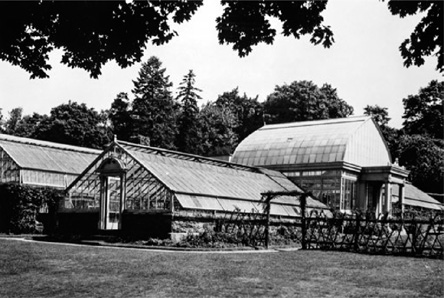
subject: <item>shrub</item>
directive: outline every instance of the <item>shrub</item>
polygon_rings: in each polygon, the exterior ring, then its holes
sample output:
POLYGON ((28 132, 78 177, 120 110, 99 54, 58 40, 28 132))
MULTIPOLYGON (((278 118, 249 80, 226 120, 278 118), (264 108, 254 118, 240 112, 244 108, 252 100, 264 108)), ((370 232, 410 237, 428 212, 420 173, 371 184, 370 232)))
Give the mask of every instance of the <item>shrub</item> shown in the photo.
POLYGON ((0 185, 0 231, 2 232, 18 234, 23 233, 35 233, 42 232, 41 223, 39 223, 38 218, 40 211, 44 209, 47 213, 44 218, 45 222, 45 230, 52 230, 55 224, 55 220, 53 220, 56 210, 58 202, 64 195, 63 191, 46 187, 35 187, 9 183, 0 185))

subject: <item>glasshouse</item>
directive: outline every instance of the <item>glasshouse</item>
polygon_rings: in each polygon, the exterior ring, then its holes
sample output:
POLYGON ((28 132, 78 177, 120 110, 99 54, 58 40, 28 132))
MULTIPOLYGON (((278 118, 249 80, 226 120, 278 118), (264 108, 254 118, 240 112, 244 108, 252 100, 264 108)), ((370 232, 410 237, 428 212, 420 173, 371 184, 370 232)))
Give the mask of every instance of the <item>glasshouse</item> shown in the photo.
POLYGON ((15 183, 27 185, 55 187, 55 188, 64 189, 76 179, 90 163, 95 160, 102 151, 80 147, 72 146, 49 142, 0 134, 0 183, 15 183))
MULTIPOLYGON (((267 192, 293 192, 304 194, 302 190, 279 172, 236 164, 223 161, 115 140, 112 144, 98 156, 68 188, 65 200, 61 205, 58 216, 60 229, 87 232, 118 230, 153 237, 166 237, 177 234, 202 231, 204 225, 214 225, 217 218, 224 217, 227 213, 240 212, 247 214, 263 213, 263 204, 261 194, 267 192)), ((284 221, 300 216, 300 206, 299 197, 282 195, 272 201, 270 213, 274 218, 284 221)), ((316 210, 322 212, 329 212, 327 206, 309 197, 307 197, 307 210, 316 210)))
POLYGON ((409 173, 406 169, 392 162, 388 148, 378 126, 370 116, 357 116, 356 117, 266 125, 251 134, 238 145, 232 157, 231 162, 252 166, 257 166, 279 171, 305 190, 309 191, 322 202, 334 209, 346 212, 356 209, 373 212, 377 214, 391 212, 397 205, 402 211, 405 206, 443 210, 442 204, 432 198, 411 185, 406 185, 406 179, 409 173))

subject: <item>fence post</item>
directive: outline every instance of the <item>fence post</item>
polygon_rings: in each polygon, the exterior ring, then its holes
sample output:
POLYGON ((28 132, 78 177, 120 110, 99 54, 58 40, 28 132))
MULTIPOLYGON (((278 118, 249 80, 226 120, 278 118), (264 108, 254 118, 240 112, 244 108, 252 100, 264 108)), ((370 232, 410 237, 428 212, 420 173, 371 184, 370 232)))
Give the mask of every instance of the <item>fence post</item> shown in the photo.
POLYGON ((356 215, 356 228, 354 234, 354 248, 355 252, 358 251, 359 245, 360 226, 361 219, 361 215, 362 214, 358 213, 356 215))
POLYGON ((271 196, 266 196, 266 220, 265 239, 265 245, 266 249, 268 249, 270 240, 269 238, 270 218, 271 196))
POLYGON ((302 236, 302 249, 307 249, 306 232, 307 232, 306 223, 306 199, 307 195, 306 194, 302 194, 300 198, 301 214, 301 218, 302 236))

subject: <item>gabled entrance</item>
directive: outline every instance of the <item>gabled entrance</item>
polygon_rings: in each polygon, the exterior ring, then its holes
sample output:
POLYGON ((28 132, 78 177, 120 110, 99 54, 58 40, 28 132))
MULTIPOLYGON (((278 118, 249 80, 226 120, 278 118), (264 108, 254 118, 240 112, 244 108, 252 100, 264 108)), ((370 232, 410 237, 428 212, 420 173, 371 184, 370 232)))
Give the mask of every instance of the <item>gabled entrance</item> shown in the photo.
POLYGON ((99 229, 104 230, 117 230, 121 229, 121 215, 124 208, 125 198, 125 177, 126 171, 124 165, 118 158, 110 157, 103 161, 101 165, 98 169, 101 177, 100 194, 100 216, 99 229))

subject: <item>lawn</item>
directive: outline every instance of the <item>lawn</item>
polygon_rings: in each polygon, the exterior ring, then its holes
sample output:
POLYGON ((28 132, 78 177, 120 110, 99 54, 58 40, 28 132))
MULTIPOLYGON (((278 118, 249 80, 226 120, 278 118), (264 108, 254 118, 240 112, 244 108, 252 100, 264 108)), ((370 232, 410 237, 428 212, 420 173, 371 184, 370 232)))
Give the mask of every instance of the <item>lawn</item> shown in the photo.
POLYGON ((401 257, 364 255, 349 253, 313 251, 303 251, 260 253, 201 253, 165 252, 131 249, 119 249, 89 246, 68 246, 51 243, 39 243, 0 239, 0 297, 246 297, 250 296, 259 297, 444 297, 444 261, 440 260, 401 257))

